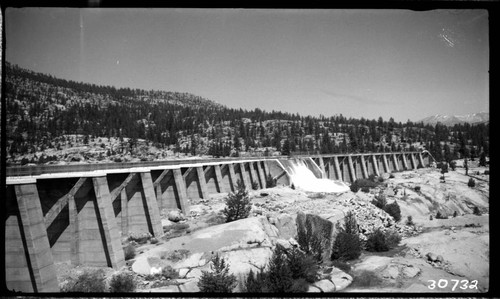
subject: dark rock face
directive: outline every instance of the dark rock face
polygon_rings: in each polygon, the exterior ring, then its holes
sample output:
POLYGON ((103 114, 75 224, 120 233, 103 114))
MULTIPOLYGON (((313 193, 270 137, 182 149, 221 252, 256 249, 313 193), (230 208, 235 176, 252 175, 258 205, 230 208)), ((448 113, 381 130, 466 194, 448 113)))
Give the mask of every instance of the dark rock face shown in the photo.
POLYGON ((331 255, 332 246, 335 239, 334 237, 336 234, 336 229, 334 223, 321 217, 317 215, 311 214, 306 214, 302 212, 298 212, 296 219, 297 231, 303 231, 307 235, 313 235, 317 237, 321 242, 323 249, 323 260, 329 260, 331 255))

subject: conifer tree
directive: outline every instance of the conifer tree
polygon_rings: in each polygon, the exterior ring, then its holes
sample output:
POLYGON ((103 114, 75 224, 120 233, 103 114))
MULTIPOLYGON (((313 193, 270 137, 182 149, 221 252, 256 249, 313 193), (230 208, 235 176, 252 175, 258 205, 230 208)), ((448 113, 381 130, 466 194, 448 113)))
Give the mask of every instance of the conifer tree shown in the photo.
POLYGON ((271 259, 269 262, 267 277, 267 288, 269 292, 280 293, 284 293, 288 291, 291 287, 293 283, 292 272, 289 266, 285 252, 283 248, 278 245, 273 252, 271 259))
POLYGON ((251 204, 251 200, 249 199, 248 192, 244 184, 238 179, 236 189, 236 193, 229 193, 226 202, 226 206, 223 211, 223 213, 226 217, 226 222, 231 222, 240 219, 247 218, 250 213, 252 207, 251 204))
POLYGON ((200 279, 197 284, 201 292, 214 293, 231 293, 238 283, 234 274, 229 274, 229 266, 224 259, 217 254, 211 259, 211 272, 206 271, 202 271, 202 275, 200 279))
POLYGON ((281 155, 288 156, 290 155, 290 141, 287 139, 285 139, 282 150, 281 151, 281 155))

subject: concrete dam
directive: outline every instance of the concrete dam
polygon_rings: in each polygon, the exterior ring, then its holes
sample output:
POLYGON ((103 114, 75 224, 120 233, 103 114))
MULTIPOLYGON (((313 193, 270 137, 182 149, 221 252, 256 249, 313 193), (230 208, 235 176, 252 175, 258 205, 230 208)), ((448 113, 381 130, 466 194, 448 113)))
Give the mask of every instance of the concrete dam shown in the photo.
MULTIPOLYGON (((248 188, 256 184, 260 190, 266 187, 266 179, 269 175, 275 179, 278 185, 290 185, 290 176, 286 169, 289 164, 289 157, 274 157, 144 162, 115 165, 103 164, 72 165, 26 168, 7 168, 5 224, 5 257, 6 285, 9 290, 32 293, 43 292, 59 292, 55 263, 68 263, 72 265, 105 266, 118 269, 126 265, 121 240, 133 232, 147 232, 156 237, 163 235, 160 214, 161 210, 180 209, 185 215, 189 215, 189 207, 192 201, 199 199, 209 199, 211 194, 235 191, 237 179, 242 181, 248 188)), ((349 183, 367 176, 420 168, 429 166, 430 155, 424 152, 400 152, 394 153, 337 154, 308 156, 297 156, 292 159, 301 159, 317 178, 340 180, 349 183)))

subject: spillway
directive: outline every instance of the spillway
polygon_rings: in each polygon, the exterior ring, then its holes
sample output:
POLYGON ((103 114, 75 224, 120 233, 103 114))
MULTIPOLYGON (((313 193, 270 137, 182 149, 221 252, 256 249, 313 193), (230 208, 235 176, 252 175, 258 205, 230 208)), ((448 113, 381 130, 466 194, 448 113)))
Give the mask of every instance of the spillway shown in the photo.
POLYGON ((284 170, 289 174, 291 183, 296 188, 306 191, 314 192, 335 193, 341 193, 346 192, 350 190, 349 186, 344 183, 344 182, 336 180, 332 180, 324 178, 318 178, 311 170, 303 159, 292 159, 285 163, 284 170))

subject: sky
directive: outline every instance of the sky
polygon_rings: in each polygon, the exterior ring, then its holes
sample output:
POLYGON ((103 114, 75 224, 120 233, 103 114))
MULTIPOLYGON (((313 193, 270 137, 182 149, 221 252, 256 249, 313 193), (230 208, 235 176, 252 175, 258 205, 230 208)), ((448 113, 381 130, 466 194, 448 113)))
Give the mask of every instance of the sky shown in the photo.
POLYGON ((7 8, 5 14, 5 58, 9 62, 31 70, 74 81, 140 89, 188 92, 234 108, 271 110, 327 117, 341 114, 346 117, 388 120, 392 116, 397 122, 416 121, 435 114, 461 115, 489 110, 489 30, 487 9, 414 11, 401 9, 396 10, 236 9, 98 8, 7 8))

